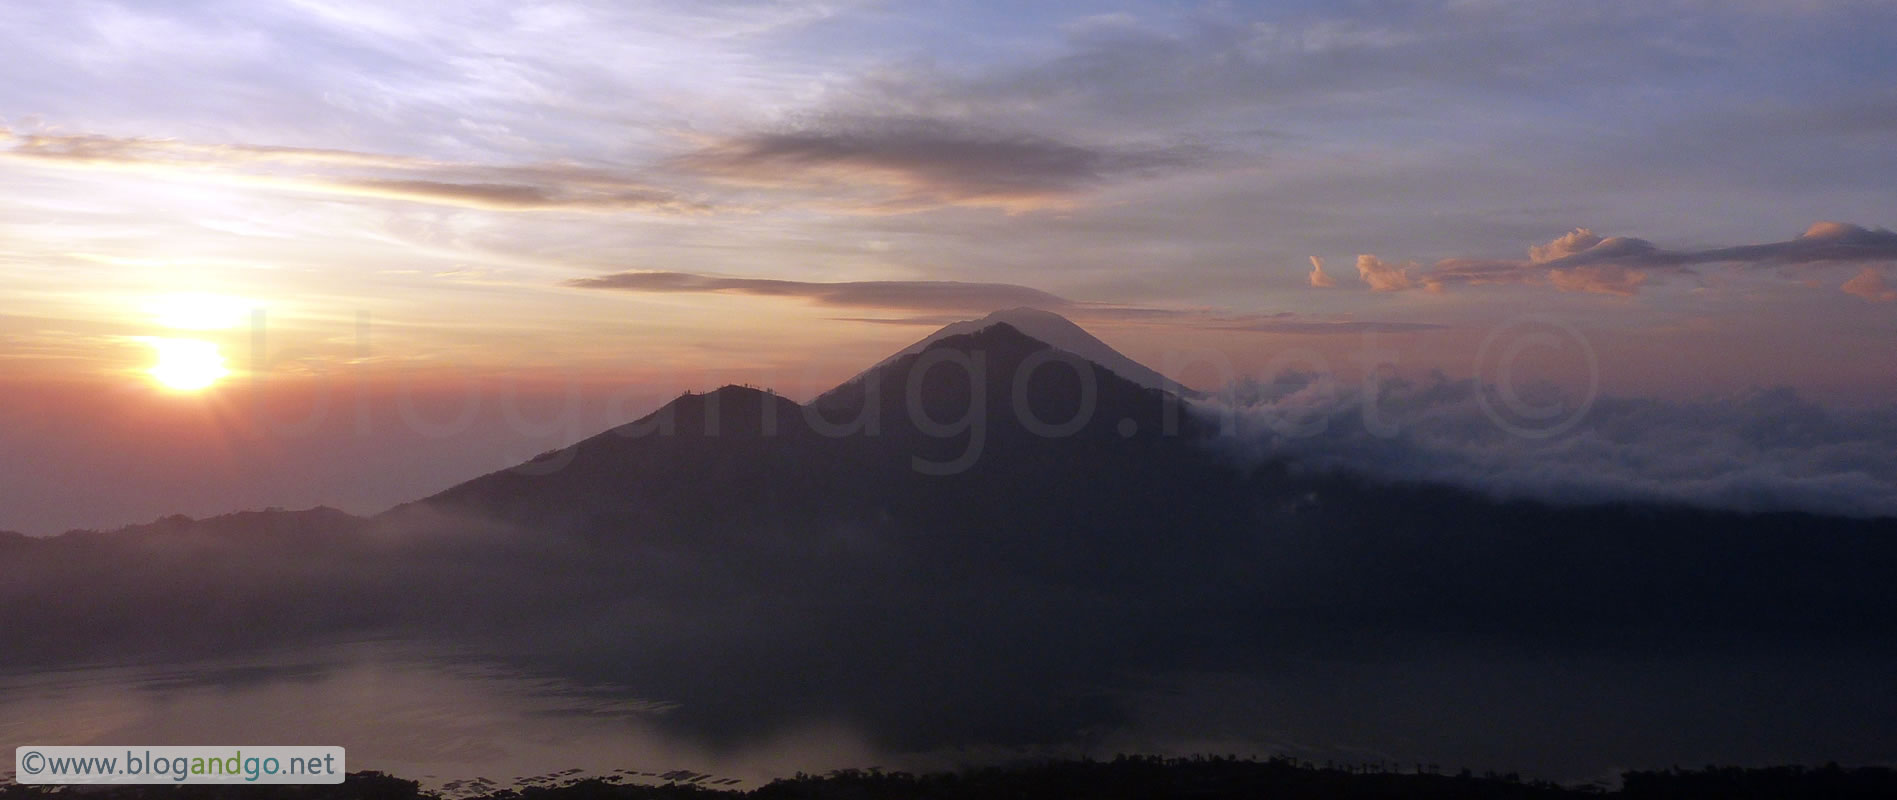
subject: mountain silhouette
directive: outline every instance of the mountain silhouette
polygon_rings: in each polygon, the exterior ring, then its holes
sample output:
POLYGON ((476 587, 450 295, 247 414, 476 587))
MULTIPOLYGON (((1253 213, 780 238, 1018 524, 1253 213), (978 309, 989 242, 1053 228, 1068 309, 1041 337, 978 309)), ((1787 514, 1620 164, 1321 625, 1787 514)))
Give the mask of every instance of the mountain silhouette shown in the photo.
POLYGON ((799 530, 840 526, 899 528, 905 510, 919 522, 963 517, 941 513, 958 508, 1007 507, 1016 519, 1012 525, 982 524, 986 530, 1008 530, 1052 514, 1094 515, 1168 475, 1227 473, 1221 459, 1191 443, 1211 433, 1172 393, 1142 387, 1097 364, 1027 336, 1006 322, 933 340, 922 350, 895 358, 803 405, 761 390, 730 385, 706 394, 686 394, 641 419, 529 461, 467 482, 415 504, 442 512, 482 515, 535 529, 597 539, 625 538, 703 542, 732 531, 799 530))
MULTIPOLYGON (((1172 674, 1261 674, 1288 662, 1369 664, 1434 651, 1526 654, 1584 660, 1822 651, 1880 666, 1897 653, 1897 520, 1725 512, 1654 503, 1564 505, 1506 500, 1438 484, 1381 482, 1286 461, 1240 462, 1219 446, 1219 428, 1186 400, 999 322, 934 338, 803 404, 742 385, 684 395, 640 419, 366 520, 324 510, 170 519, 120 532, 0 542, 0 615, 12 626, 0 666, 65 659, 220 653, 307 640, 377 636, 448 640, 586 682, 626 686, 679 705, 662 723, 721 744, 757 739, 810 720, 844 719, 887 747, 1033 746, 1130 723, 1137 704, 1117 691, 1129 681, 1172 674)), ((1874 699, 1888 688, 1850 673, 1825 673, 1874 699)), ((1875 725, 1848 729, 1861 741, 1897 733, 1875 725)), ((1844 731, 1834 708, 1819 727, 1844 731)))
MULTIPOLYGON (((1897 521, 1839 519, 1799 513, 1750 514, 1635 503, 1565 506, 1493 499, 1469 490, 1423 484, 1389 484, 1277 462, 1242 468, 1209 444, 1217 432, 1183 400, 996 322, 970 332, 945 335, 867 371, 804 405, 743 386, 683 397, 644 419, 421 501, 432 509, 501 519, 533 531, 611 542, 664 542, 692 548, 720 548, 720 558, 768 586, 798 579, 797 570, 829 571, 797 546, 845 536, 873 544, 889 561, 863 565, 871 570, 928 564, 932 574, 982 582, 1024 580, 1138 597, 1142 614, 1157 608, 1298 608, 1270 625, 1310 630, 1330 625, 1415 626, 1515 635, 1636 638, 1650 632, 1883 628, 1897 603, 1877 571, 1897 568, 1897 521)), ((1230 619, 1202 612, 1193 624, 1215 626, 1230 619)))

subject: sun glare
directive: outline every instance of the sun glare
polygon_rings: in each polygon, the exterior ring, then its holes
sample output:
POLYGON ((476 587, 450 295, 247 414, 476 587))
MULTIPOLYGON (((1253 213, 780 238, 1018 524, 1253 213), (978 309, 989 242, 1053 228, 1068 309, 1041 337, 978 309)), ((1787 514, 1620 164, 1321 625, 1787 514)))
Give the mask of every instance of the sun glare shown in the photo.
POLYGON ((144 341, 155 350, 157 362, 146 371, 162 386, 175 391, 198 391, 209 387, 230 373, 216 343, 200 340, 148 337, 144 341))
POLYGON ((174 293, 151 298, 144 308, 158 324, 169 328, 189 330, 212 330, 232 328, 241 325, 249 311, 249 304, 243 299, 222 295, 203 293, 174 293))

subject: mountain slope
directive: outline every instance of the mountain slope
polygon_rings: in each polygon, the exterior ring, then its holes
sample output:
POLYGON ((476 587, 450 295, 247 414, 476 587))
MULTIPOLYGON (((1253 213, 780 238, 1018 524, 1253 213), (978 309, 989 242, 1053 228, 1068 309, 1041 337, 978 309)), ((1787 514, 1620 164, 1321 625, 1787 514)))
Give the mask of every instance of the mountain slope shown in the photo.
POLYGON ((845 449, 812 431, 801 406, 773 393, 728 385, 710 393, 684 395, 646 417, 508 469, 475 478, 411 505, 482 515, 534 529, 582 532, 590 536, 672 536, 693 528, 730 530, 783 519, 818 502, 833 501, 843 489, 845 449))

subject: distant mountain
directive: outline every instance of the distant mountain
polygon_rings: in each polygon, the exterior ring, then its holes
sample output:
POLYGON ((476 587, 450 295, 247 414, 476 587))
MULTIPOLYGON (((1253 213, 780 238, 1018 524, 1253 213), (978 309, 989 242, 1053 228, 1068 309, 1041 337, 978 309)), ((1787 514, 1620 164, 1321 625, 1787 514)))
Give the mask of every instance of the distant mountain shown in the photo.
POLYGON ((272 537, 285 539, 318 538, 361 528, 364 519, 325 505, 302 510, 270 509, 259 511, 243 511, 196 519, 181 515, 168 516, 147 524, 129 526, 116 531, 111 535, 160 537, 189 535, 240 538, 272 537))
POLYGON ((1140 386, 1162 390, 1189 397, 1196 393, 1164 375, 1123 355, 1082 328, 1059 314, 1029 307, 1019 307, 991 313, 983 318, 953 323, 907 347, 853 378, 851 382, 860 381, 871 371, 882 368, 904 356, 918 353, 946 338, 973 333, 996 324, 1005 323, 1027 336, 1095 363, 1140 386))
POLYGON ((936 339, 918 352, 901 355, 803 406, 766 391, 731 385, 706 394, 686 394, 644 418, 517 466, 454 487, 415 505, 495 516, 534 528, 585 531, 588 536, 697 537, 750 527, 862 523, 893 503, 938 493, 931 478, 949 474, 993 484, 994 491, 1012 495, 1048 480, 1094 475, 1113 480, 1136 480, 1172 455, 1210 464, 1218 460, 1183 441, 1207 434, 1178 397, 1128 381, 1109 369, 1028 336, 1006 322, 936 339), (980 420, 950 434, 941 428, 958 420, 980 420), (981 361, 981 376, 965 367, 981 361))

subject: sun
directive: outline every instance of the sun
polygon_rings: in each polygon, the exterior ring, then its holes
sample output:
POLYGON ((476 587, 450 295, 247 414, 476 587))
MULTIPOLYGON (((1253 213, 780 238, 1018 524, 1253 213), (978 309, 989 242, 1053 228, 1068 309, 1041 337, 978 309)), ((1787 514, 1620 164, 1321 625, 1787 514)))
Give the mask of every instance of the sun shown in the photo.
MULTIPOLYGON (((162 387, 177 392, 197 392, 211 387, 230 373, 217 343, 200 339, 144 336, 135 338, 153 349, 156 361, 144 371, 162 387)), ((238 327, 250 311, 250 303, 242 298, 202 292, 180 292, 146 298, 141 308, 152 322, 166 328, 193 331, 213 331, 238 327)))
POLYGON ((146 337, 145 342, 156 352, 157 362, 146 371, 162 386, 175 391, 194 392, 208 388, 230 373, 216 343, 201 340, 151 337, 146 337))

